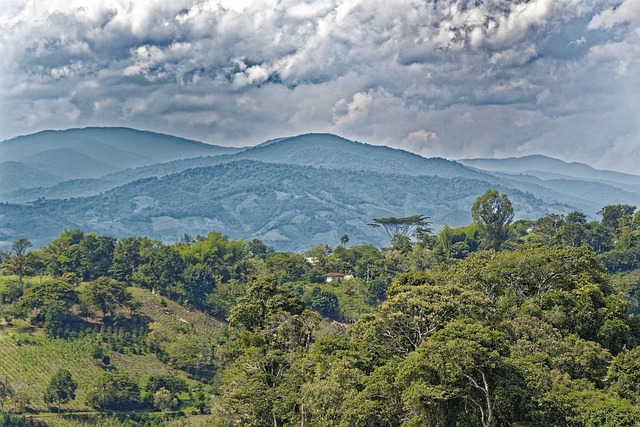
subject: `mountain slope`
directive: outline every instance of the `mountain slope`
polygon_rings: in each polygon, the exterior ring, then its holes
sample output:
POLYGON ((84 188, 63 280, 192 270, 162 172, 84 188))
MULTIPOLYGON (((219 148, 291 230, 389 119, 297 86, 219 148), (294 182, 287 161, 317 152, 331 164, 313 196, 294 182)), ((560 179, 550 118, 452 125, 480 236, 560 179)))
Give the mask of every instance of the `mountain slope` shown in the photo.
POLYGON ((0 164, 0 192, 6 191, 10 189, 19 193, 21 189, 42 185, 45 183, 51 183, 60 182, 63 178, 43 171, 38 168, 21 162, 13 161, 5 161, 0 164))
POLYGON ((45 244, 65 228, 78 228, 114 236, 143 235, 168 241, 176 241, 184 233, 205 234, 212 230, 220 231, 234 238, 259 238, 279 249, 290 250, 305 250, 319 243, 337 244, 344 233, 348 234, 353 244, 371 243, 379 245, 389 244, 383 234, 367 225, 375 217, 421 214, 430 216, 435 226, 467 224, 470 220, 470 207, 475 199, 490 187, 507 193, 512 200, 519 217, 532 218, 551 212, 569 212, 573 207, 565 205, 549 205, 526 193, 474 179, 382 174, 368 171, 326 170, 308 167, 245 161, 192 169, 160 178, 150 178, 133 182, 96 196, 67 200, 43 200, 23 205, 0 205, 0 238, 6 245, 17 236, 28 235, 36 244, 45 244))
POLYGON ((460 177, 479 179, 486 179, 487 174, 464 166, 456 162, 440 158, 427 158, 406 151, 383 146, 377 146, 348 140, 339 136, 330 134, 306 134, 293 137, 273 140, 233 155, 233 159, 249 159, 265 162, 301 165, 334 169, 361 170, 368 170, 384 173, 397 173, 411 175, 440 176, 445 178, 460 177))
POLYGON ((401 150, 355 142, 330 134, 308 134, 294 137, 273 139, 254 147, 248 148, 235 153, 218 154, 209 156, 180 159, 132 168, 107 174, 94 181, 90 187, 87 181, 63 183, 55 188, 50 186, 21 192, 0 191, 0 200, 20 203, 41 198, 57 198, 76 197, 93 195, 139 179, 164 176, 197 167, 209 166, 241 160, 255 160, 263 162, 317 167, 327 169, 350 170, 366 170, 384 173, 413 175, 439 176, 448 178, 461 177, 491 181, 491 174, 470 168, 455 162, 439 158, 426 158, 401 150))
MULTIPOLYGON (((0 142, 0 158, 5 162, 10 161, 21 162, 37 168, 42 174, 59 175, 64 179, 95 177, 125 169, 178 159, 237 152, 236 148, 215 146, 195 141, 162 134, 125 128, 86 128, 58 131, 45 131, 0 142)), ((49 180, 40 182, 36 185, 45 187, 56 183, 49 180)), ((16 183, 10 181, 6 187, 15 188, 16 183)))
POLYGON ((596 169, 585 164, 574 162, 568 163, 561 160, 541 155, 532 155, 528 156, 497 159, 480 158, 476 159, 463 159, 459 160, 460 163, 480 169, 490 171, 502 172, 533 175, 542 179, 557 178, 574 178, 604 182, 640 186, 640 176, 611 171, 596 169))

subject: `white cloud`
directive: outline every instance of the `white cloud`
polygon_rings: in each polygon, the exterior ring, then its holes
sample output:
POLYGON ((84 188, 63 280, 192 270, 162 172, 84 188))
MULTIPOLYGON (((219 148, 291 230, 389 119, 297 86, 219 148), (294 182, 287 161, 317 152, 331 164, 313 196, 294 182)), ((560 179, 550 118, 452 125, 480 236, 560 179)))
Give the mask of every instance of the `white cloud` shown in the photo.
POLYGON ((421 129, 408 133, 402 141, 402 146, 411 151, 428 157, 437 156, 442 156, 444 153, 440 138, 436 132, 423 129, 421 129))
POLYGON ((620 24, 628 23, 632 23, 636 25, 640 24, 640 0, 625 0, 614 8, 605 10, 599 13, 592 18, 589 24, 589 29, 608 29, 620 24))
POLYGON ((347 127, 365 119, 369 115, 369 111, 374 101, 374 97, 372 93, 366 92, 358 92, 353 95, 350 101, 344 98, 340 99, 335 105, 333 111, 333 123, 338 129, 347 127))

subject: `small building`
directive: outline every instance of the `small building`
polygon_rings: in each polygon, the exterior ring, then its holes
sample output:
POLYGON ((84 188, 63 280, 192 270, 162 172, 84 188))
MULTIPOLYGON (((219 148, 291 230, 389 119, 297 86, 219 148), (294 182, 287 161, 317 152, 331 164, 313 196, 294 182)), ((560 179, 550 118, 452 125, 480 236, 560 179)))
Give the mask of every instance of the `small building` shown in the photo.
POLYGON ((346 275, 336 272, 331 272, 325 275, 325 281, 328 283, 342 280, 345 276, 346 275))

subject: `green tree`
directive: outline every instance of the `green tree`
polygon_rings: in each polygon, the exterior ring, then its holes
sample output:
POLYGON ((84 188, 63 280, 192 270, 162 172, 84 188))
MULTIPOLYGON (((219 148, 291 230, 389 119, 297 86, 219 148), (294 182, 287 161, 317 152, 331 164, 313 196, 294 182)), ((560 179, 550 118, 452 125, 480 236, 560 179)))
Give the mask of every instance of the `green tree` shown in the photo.
POLYGON ((464 289, 459 286, 430 284, 430 277, 419 274, 408 273, 397 277, 389 291, 389 298, 381 304, 375 314, 361 316, 352 327, 352 333, 355 341, 364 341, 379 345, 385 352, 403 357, 419 348, 428 337, 459 316, 474 318, 482 318, 490 312, 490 302, 484 295, 476 291, 464 289))
POLYGON ((274 277, 270 276, 256 279, 250 283, 245 296, 239 298, 237 304, 231 311, 229 318, 229 323, 231 327, 252 331, 261 330, 272 321, 274 316, 278 316, 283 312, 297 315, 302 313, 304 309, 304 303, 284 287, 280 287, 274 277))
POLYGON ((16 312, 20 314, 20 317, 25 318, 30 314, 34 313, 32 321, 36 324, 40 324, 49 318, 58 322, 65 321, 64 316, 69 315, 72 306, 79 303, 78 293, 74 284, 71 284, 60 281, 48 281, 39 283, 28 289, 24 293, 13 305, 16 312))
POLYGON ((310 306, 324 316, 331 318, 336 318, 339 314, 339 303, 336 294, 330 290, 323 290, 317 286, 313 288, 309 301, 310 306))
POLYGON ((142 265, 149 261, 149 255, 152 248, 159 243, 145 237, 125 237, 116 242, 114 249, 112 265, 109 269, 109 274, 116 279, 124 281, 131 281, 134 272, 142 265))
POLYGON ((609 367, 607 378, 611 385, 611 390, 615 392, 621 397, 636 403, 640 403, 640 347, 636 347, 631 350, 625 350, 616 356, 609 367))
POLYGON ((115 238, 106 236, 100 236, 94 233, 89 233, 82 238, 78 244, 70 247, 69 254, 73 261, 73 264, 77 265, 76 274, 85 281, 95 280, 99 277, 108 275, 112 263, 115 244, 115 238))
POLYGON ((0 411, 4 411, 4 404, 6 399, 14 397, 15 393, 14 389, 11 385, 6 375, 4 378, 0 376, 0 411))
POLYGON ((45 270, 55 277, 59 277, 66 273, 72 273, 77 274, 79 267, 79 257, 75 256, 75 249, 84 236, 83 232, 79 230, 64 230, 59 236, 42 249, 43 259, 45 263, 45 270))
POLYGON ((625 204, 617 204, 615 205, 606 205, 597 213, 602 216, 602 225, 612 232, 614 236, 619 237, 622 227, 631 226, 636 206, 625 204))
POLYGON ((278 283, 282 284, 288 282, 300 281, 309 271, 311 268, 311 264, 305 259, 304 255, 291 253, 272 252, 267 254, 265 260, 266 271, 268 275, 275 277, 278 283))
POLYGON ((118 308, 128 305, 132 300, 132 296, 126 288, 125 284, 117 280, 108 277, 102 276, 88 283, 83 290, 83 295, 90 306, 97 308, 102 312, 103 318, 108 318, 112 316, 118 308))
POLYGON ((472 207, 471 211, 473 221, 478 225, 481 236, 485 242, 484 247, 499 250, 502 244, 506 239, 508 235, 508 227, 514 216, 514 211, 510 201, 506 194, 501 194, 496 190, 487 190, 482 196, 478 197, 472 207))
POLYGON ((29 256, 28 249, 33 245, 27 238, 20 238, 13 242, 9 256, 3 260, 4 269, 10 273, 18 275, 19 278, 20 290, 23 291, 23 277, 28 274, 30 267, 33 263, 33 259, 29 256))
POLYGON ((53 375, 44 393, 44 401, 47 403, 56 403, 58 414, 60 417, 60 408, 62 404, 65 404, 72 400, 74 400, 76 396, 75 392, 77 388, 77 382, 73 379, 71 374, 67 369, 61 368, 53 375))
POLYGON ((140 391, 138 383, 131 379, 127 373, 122 371, 109 371, 101 373, 92 387, 87 391, 87 404, 99 410, 129 410, 136 409, 140 403, 140 391))
POLYGON ((159 243, 150 249, 148 262, 140 266, 137 271, 133 273, 133 281, 142 286, 159 292, 164 295, 175 298, 179 296, 178 285, 181 281, 183 272, 185 267, 185 262, 178 252, 173 247, 159 243))
POLYGON ((292 367, 298 357, 308 351, 313 341, 313 332, 319 321, 318 315, 305 309, 303 302, 284 287, 280 287, 274 277, 264 277, 253 280, 248 286, 246 295, 240 298, 229 316, 230 340, 217 351, 226 367, 221 388, 223 392, 218 417, 227 420, 233 425, 261 426, 266 425, 284 425, 296 417, 298 392, 302 379, 292 367))
MULTIPOLYGON (((350 399, 343 399, 343 415, 341 425, 358 427, 373 426, 401 426, 406 418, 402 396, 403 391, 396 381, 399 359, 394 358, 384 365, 377 367, 370 375, 363 377, 360 381, 361 386, 356 388, 357 395, 350 399)), ((344 386, 344 390, 350 390, 344 386)))
POLYGON ((481 425, 485 427, 507 425, 528 420, 529 393, 522 377, 510 362, 508 343, 503 335, 477 322, 461 319, 450 323, 427 339, 417 352, 410 354, 401 364, 398 370, 397 382, 404 389, 403 398, 410 420, 408 425, 481 425))
POLYGON ((179 402, 178 401, 174 394, 173 394, 168 390, 164 388, 161 388, 155 392, 153 399, 154 403, 154 407, 163 412, 173 410, 178 407, 179 402))
POLYGON ((206 264, 198 263, 189 265, 185 269, 183 275, 183 288, 187 302, 191 306, 200 309, 206 308, 206 297, 215 289, 217 282, 213 268, 206 264))

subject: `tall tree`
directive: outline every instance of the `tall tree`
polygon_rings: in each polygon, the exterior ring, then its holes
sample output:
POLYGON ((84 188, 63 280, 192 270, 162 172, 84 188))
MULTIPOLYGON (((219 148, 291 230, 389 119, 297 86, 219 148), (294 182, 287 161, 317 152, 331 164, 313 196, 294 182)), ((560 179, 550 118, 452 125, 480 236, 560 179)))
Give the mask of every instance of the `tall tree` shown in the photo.
POLYGON ((3 261, 4 268, 10 272, 19 276, 20 289, 22 292, 23 286, 23 277, 27 273, 32 260, 29 255, 28 250, 33 244, 26 238, 20 238, 13 242, 9 257, 3 261))
POLYGON ((514 211, 510 201, 506 194, 501 194, 496 190, 487 190, 482 196, 478 197, 472 207, 472 218, 474 222, 478 224, 480 232, 485 241, 485 246, 495 250, 499 250, 502 244, 507 239, 508 226, 511 222, 514 216, 514 211))
POLYGON ((77 244, 71 252, 73 258, 76 258, 78 266, 77 275, 82 277, 84 281, 94 280, 99 277, 107 275, 112 263, 115 244, 115 238, 106 236, 100 236, 94 233, 89 233, 83 237, 81 241, 77 244))
POLYGON ((93 386, 87 391, 87 404, 99 410, 131 410, 137 408, 140 403, 140 391, 139 384, 134 380, 124 371, 106 371, 99 376, 93 386))
POLYGON ((4 378, 0 376, 0 411, 4 411, 4 403, 6 398, 15 396, 15 392, 8 379, 9 378, 5 376, 4 378))
POLYGON ((45 392, 44 397, 44 401, 47 403, 53 403, 57 404, 58 416, 60 416, 60 410, 61 404, 64 404, 76 398, 75 392, 77 387, 77 382, 72 377, 71 373, 66 369, 61 368, 53 375, 45 392))

